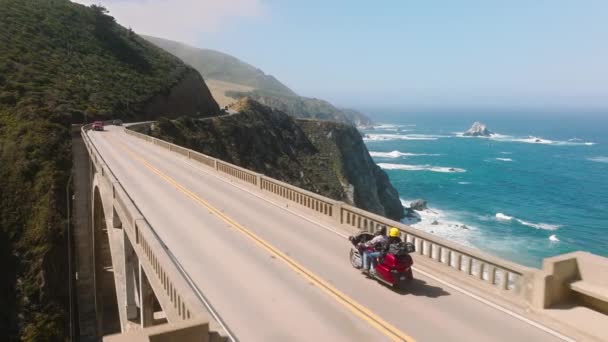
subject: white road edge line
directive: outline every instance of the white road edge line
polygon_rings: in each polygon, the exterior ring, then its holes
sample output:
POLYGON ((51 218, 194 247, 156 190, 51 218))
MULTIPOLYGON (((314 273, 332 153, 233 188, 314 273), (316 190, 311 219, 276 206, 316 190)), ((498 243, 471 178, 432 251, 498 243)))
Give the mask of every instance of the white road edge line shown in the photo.
POLYGON ((440 279, 414 266, 413 269, 429 278, 434 280, 458 291, 465 295, 470 297, 478 301, 504 313, 522 321, 550 334, 565 341, 572 342, 577 341, 564 335, 552 329, 532 320, 522 316, 499 305, 485 299, 459 287, 450 283, 440 279))
MULTIPOLYGON (((463 294, 519 320, 524 322, 565 341, 573 342, 577 341, 539 323, 518 314, 499 305, 487 300, 453 284, 440 279, 416 267, 412 267, 416 271, 463 294)), ((293 210, 258 194, 243 186, 237 182, 232 182, 214 173, 202 166, 194 164, 191 160, 184 156, 177 155, 179 160, 195 169, 203 172, 252 195, 305 220, 319 227, 329 231, 347 240, 348 236, 340 232, 293 210)))

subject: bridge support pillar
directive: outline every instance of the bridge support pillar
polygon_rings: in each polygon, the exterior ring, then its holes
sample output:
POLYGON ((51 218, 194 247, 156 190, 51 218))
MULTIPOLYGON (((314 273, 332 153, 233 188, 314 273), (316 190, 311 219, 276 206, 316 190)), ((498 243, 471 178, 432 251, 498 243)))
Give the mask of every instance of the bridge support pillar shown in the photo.
POLYGON ((140 323, 143 328, 153 325, 154 321, 154 305, 155 299, 153 291, 143 268, 139 263, 139 282, 140 288, 139 292, 140 296, 140 323))
POLYGON ((138 317, 137 299, 138 275, 138 268, 139 262, 134 249, 125 231, 124 236, 124 248, 125 270, 125 276, 126 304, 125 302, 126 307, 127 319, 135 321, 138 317))

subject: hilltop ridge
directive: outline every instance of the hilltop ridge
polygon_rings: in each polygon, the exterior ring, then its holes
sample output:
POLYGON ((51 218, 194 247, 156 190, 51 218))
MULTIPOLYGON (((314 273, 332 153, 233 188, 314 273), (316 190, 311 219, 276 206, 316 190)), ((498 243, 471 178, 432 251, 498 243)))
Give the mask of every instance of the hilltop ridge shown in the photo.
POLYGON ((340 122, 362 127, 368 127, 373 125, 372 120, 362 113, 352 109, 338 108, 324 100, 300 96, 294 92, 271 75, 266 75, 263 71, 232 56, 218 51, 197 48, 181 43, 157 37, 142 36, 146 39, 178 57, 198 70, 206 79, 215 99, 223 107, 231 104, 244 97, 250 97, 261 103, 282 111, 297 118, 307 118, 340 122))

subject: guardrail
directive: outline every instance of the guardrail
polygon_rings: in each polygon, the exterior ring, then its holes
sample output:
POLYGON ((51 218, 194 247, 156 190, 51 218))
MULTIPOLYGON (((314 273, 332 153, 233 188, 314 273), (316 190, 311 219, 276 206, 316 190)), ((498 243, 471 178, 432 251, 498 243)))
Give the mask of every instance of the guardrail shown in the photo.
POLYGON ((258 191, 271 194, 298 206, 306 210, 315 216, 342 225, 369 232, 375 232, 383 226, 394 226, 400 230, 402 239, 415 244, 417 255, 444 266, 446 270, 457 272, 490 286, 517 299, 530 302, 532 294, 529 286, 538 270, 508 261, 416 229, 406 225, 329 198, 308 191, 283 182, 200 153, 132 130, 132 128, 152 123, 131 125, 125 129, 126 134, 140 138, 196 161, 211 169, 255 187, 258 191))
MULTIPOLYGON (((85 125, 80 129, 94 169, 100 178, 99 182, 104 182, 106 187, 112 191, 112 197, 115 202, 114 208, 121 218, 123 228, 128 236, 146 272, 148 279, 155 290, 159 289, 167 294, 164 298, 157 292, 157 299, 170 305, 163 305, 167 318, 180 321, 188 320, 193 317, 212 317, 231 335, 185 270, 170 250, 143 216, 137 206, 118 180, 88 136, 87 132, 92 125, 85 125)), ((162 142, 161 146, 168 146, 166 142, 162 142)), ((178 154, 184 151, 172 150, 178 154)), ((145 135, 140 138, 148 140, 145 135)))

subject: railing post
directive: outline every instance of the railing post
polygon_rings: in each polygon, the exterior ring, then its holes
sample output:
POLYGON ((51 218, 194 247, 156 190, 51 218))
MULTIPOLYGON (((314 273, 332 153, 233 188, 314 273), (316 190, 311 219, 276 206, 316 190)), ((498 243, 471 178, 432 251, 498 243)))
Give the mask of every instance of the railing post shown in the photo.
POLYGON ((467 271, 468 275, 473 275, 473 259, 470 255, 468 258, 468 264, 467 271))
POLYGON ((480 261, 479 269, 479 273, 478 276, 480 280, 483 280, 483 275, 484 267, 485 263, 480 261))
POLYGON ((332 215, 334 219, 338 224, 342 224, 343 223, 342 220, 343 220, 342 215, 342 205, 338 202, 337 202, 332 205, 332 215))
POLYGON ((503 270, 503 275, 500 281, 500 288, 503 290, 508 290, 508 287, 509 273, 507 270, 503 270))
POLYGON ((489 269, 489 280, 490 284, 494 285, 495 283, 496 272, 496 268, 495 266, 491 266, 489 269))
POLYGON ((462 254, 457 252, 456 253, 456 264, 458 271, 461 271, 462 269, 462 254))
POLYGON ((452 252, 449 248, 447 254, 447 263, 449 267, 452 267, 452 252))

